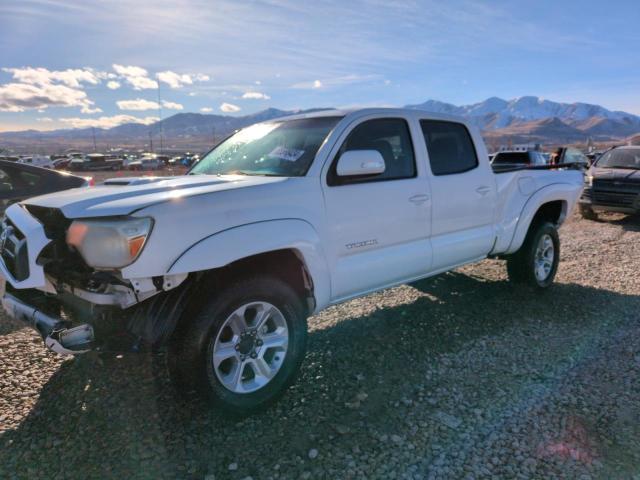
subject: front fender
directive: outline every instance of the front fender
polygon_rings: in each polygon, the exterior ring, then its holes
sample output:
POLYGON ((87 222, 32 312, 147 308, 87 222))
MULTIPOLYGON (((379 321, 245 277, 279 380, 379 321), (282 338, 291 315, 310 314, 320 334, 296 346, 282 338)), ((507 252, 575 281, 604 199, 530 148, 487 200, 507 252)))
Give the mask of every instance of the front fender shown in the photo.
POLYGON ((240 259, 267 252, 285 249, 295 250, 300 256, 313 280, 317 311, 328 304, 330 299, 330 277, 325 255, 318 234, 310 223, 297 219, 283 219, 252 223, 227 229, 204 238, 189 247, 169 267, 168 274, 176 274, 203 271, 222 267, 240 259))
POLYGON ((505 253, 509 254, 518 251, 524 242, 527 233, 535 215, 543 204, 555 201, 563 201, 563 206, 558 225, 562 224, 566 218, 573 210, 581 191, 581 186, 569 183, 555 183, 542 188, 533 194, 525 203, 520 215, 509 246, 505 253))

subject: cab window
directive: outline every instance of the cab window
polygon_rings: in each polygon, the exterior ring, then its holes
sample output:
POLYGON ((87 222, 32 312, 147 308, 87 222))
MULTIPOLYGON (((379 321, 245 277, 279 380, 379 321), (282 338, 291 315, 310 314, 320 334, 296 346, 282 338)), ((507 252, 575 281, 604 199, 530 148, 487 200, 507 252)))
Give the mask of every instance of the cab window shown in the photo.
POLYGON ((365 121, 354 128, 342 145, 331 166, 327 181, 329 186, 334 186, 365 182, 393 180, 412 178, 416 176, 416 170, 414 150, 408 125, 404 119, 394 118, 384 118, 365 121), (353 150, 375 150, 379 152, 385 163, 385 172, 376 175, 366 176, 338 176, 336 171, 339 158, 344 152, 353 150))
POLYGON ((420 123, 429 156, 429 160, 432 172, 435 176, 456 174, 475 169, 478 165, 477 155, 469 132, 463 124, 447 121, 421 120, 420 123))

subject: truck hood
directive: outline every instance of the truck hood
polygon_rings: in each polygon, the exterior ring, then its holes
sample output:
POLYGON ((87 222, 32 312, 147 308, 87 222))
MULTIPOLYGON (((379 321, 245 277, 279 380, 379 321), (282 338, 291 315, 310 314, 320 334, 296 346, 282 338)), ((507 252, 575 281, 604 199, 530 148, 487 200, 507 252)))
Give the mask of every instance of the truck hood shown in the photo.
POLYGON ((31 198, 20 203, 24 204, 59 209, 65 217, 72 219, 79 218, 127 215, 154 204, 227 190, 245 188, 286 181, 287 177, 274 177, 227 175, 222 176, 208 175, 188 175, 175 177, 147 177, 119 178, 107 180, 101 185, 89 188, 78 188, 31 198))
POLYGON ((612 168, 605 168, 591 167, 590 173, 594 178, 594 180, 603 180, 618 181, 622 184, 631 185, 640 185, 640 170, 612 168))

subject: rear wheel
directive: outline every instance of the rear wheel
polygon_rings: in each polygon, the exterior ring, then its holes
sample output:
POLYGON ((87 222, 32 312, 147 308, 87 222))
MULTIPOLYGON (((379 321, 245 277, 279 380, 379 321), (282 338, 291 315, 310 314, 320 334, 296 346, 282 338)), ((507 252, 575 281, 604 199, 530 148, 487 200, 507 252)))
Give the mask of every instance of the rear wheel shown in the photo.
POLYGON ((214 404, 237 414, 246 414, 266 406, 278 398, 293 381, 303 359, 306 348, 307 328, 305 311, 300 298, 291 287, 277 278, 262 276, 242 280, 222 290, 207 304, 203 307, 171 352, 170 365, 174 365, 173 376, 184 386, 190 386, 199 391, 214 404))
POLYGON ((528 284, 537 288, 547 288, 553 283, 558 267, 560 251, 560 244, 557 229, 554 224, 547 222, 532 225, 520 250, 507 258, 507 269, 509 278, 512 282, 528 284))

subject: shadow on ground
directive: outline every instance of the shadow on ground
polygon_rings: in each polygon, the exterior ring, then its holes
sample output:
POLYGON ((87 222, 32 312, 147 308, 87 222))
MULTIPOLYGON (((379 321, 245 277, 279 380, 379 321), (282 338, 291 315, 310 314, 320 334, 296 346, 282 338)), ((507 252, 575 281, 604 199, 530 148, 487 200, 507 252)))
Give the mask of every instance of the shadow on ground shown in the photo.
POLYGON ((17 429, 0 436, 0 477, 7 478, 17 472, 18 476, 89 478, 201 478, 207 472, 215 472, 218 479, 227 475, 227 464, 240 460, 250 463, 253 455, 267 456, 274 452, 274 464, 281 458, 305 457, 313 438, 336 442, 367 444, 365 439, 335 436, 335 423, 373 431, 388 431, 389 425, 403 422, 389 408, 389 401, 425 378, 420 366, 437 361, 442 354, 458 352, 470 340, 490 336, 507 328, 537 328, 543 324, 549 330, 573 322, 580 328, 598 328, 605 310, 610 318, 616 312, 638 311, 639 298, 573 284, 560 284, 541 294, 525 288, 514 288, 505 281, 493 281, 457 273, 450 273, 411 285, 425 294, 412 303, 374 311, 365 317, 347 318, 333 326, 311 332, 308 356, 296 385, 272 409, 245 420, 230 419, 197 402, 186 402, 175 395, 160 363, 147 356, 127 355, 123 358, 91 356, 65 362, 44 387, 37 404, 17 429), (368 393, 369 400, 358 410, 345 406, 364 387, 368 393))
POLYGON ((630 215, 614 214, 600 213, 596 221, 602 223, 606 223, 622 227, 625 231, 634 232, 640 232, 640 215, 630 215))

